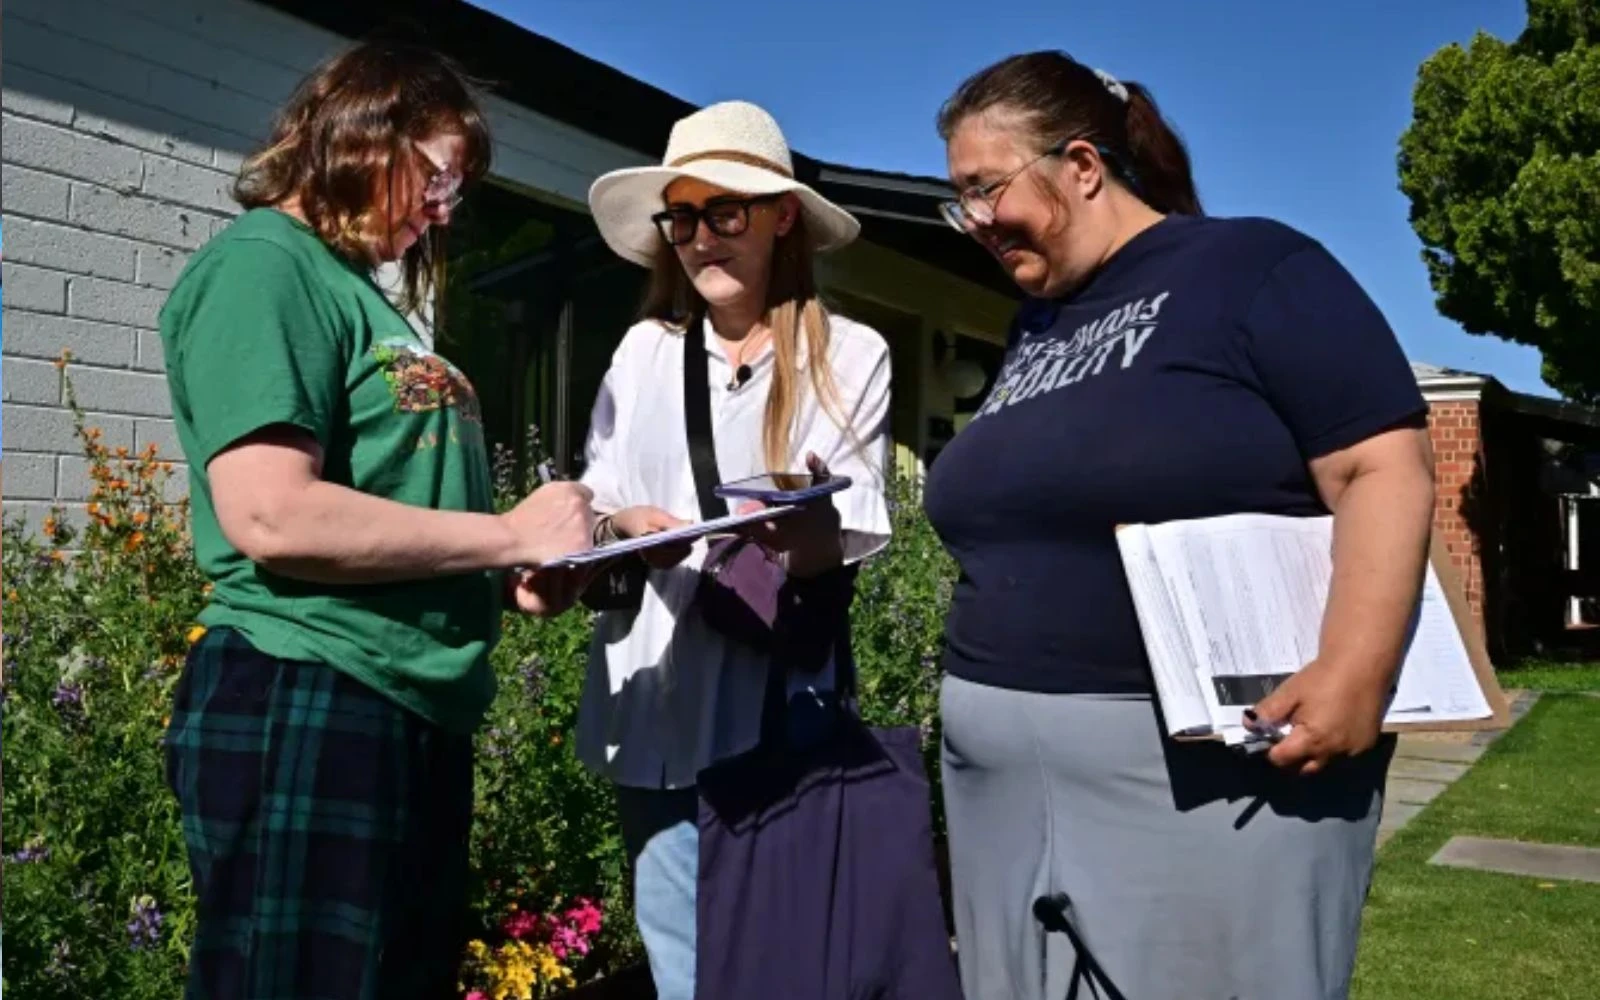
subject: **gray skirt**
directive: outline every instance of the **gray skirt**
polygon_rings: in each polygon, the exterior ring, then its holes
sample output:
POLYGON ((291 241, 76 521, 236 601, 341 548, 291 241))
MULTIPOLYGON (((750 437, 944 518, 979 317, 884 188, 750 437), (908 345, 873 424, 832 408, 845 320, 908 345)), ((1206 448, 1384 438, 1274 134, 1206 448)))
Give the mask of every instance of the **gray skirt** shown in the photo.
POLYGON ((1045 933, 1031 913, 1034 899, 1049 892, 1069 895, 1085 946, 1128 1000, 1342 998, 1348 993, 1393 739, 1385 738, 1375 750, 1308 780, 1283 774, 1261 759, 1209 744, 1179 744, 1163 738, 1152 700, 1133 696, 1039 694, 1007 690, 947 677, 942 690, 944 796, 950 837, 953 899, 963 988, 968 1000, 1060 1000, 1068 995, 1077 958, 1066 936, 1045 933))

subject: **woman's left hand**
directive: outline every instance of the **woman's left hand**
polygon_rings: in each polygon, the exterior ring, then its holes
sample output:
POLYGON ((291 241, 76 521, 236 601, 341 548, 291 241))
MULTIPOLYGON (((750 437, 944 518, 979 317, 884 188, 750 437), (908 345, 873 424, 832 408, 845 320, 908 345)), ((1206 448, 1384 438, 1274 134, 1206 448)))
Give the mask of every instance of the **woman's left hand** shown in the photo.
MULTIPOLYGON (((769 522, 759 522, 742 529, 745 535, 774 551, 789 554, 789 574, 802 577, 815 575, 842 562, 843 554, 840 516, 830 497, 823 497, 769 522)), ((806 461, 810 472, 821 477, 828 476, 827 466, 813 453, 806 461)), ((746 513, 765 509, 765 505, 757 501, 746 501, 738 506, 736 513, 746 513)))
POLYGON ((1380 735, 1388 682, 1374 683, 1373 674, 1318 660, 1308 664, 1255 706, 1256 717, 1266 723, 1293 725, 1290 733, 1267 753, 1268 760, 1276 766, 1303 776, 1317 774, 1338 758, 1354 756, 1374 747, 1380 735))
POLYGON ((551 618, 559 616, 572 608, 592 581, 594 574, 594 567, 581 566, 552 569, 514 572, 508 576, 509 601, 518 611, 538 617, 551 618))

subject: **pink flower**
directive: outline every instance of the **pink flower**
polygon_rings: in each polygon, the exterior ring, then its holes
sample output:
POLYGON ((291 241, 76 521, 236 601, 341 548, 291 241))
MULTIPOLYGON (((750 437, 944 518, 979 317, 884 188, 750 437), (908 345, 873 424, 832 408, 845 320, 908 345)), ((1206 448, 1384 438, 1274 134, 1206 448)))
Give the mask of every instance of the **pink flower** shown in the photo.
POLYGON ((487 994, 480 990, 473 990, 466 995, 465 1000, 488 1000, 487 994))
POLYGON ((520 940, 532 934, 538 930, 540 922, 539 917, 532 913, 520 910, 508 916, 502 923, 502 931, 514 940, 520 940))
POLYGON ((587 899, 579 899, 578 905, 569 910, 565 915, 568 923, 578 932, 585 935, 593 935, 600 931, 602 924, 602 913, 599 907, 587 899))
POLYGON ((554 929, 551 936, 550 945, 553 953, 560 959, 566 959, 569 954, 587 955, 590 949, 590 943, 587 936, 570 926, 562 926, 554 929))

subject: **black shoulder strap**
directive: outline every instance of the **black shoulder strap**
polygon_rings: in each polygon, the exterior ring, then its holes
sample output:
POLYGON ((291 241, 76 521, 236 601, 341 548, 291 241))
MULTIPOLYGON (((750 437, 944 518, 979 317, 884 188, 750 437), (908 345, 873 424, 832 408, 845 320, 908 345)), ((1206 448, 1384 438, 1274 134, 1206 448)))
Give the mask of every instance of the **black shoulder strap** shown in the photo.
POLYGON ((720 481, 718 470, 711 416, 711 407, 703 315, 695 315, 685 330, 683 381, 683 400, 688 448, 702 519, 709 521, 729 514, 727 502, 716 496, 713 490, 720 481))

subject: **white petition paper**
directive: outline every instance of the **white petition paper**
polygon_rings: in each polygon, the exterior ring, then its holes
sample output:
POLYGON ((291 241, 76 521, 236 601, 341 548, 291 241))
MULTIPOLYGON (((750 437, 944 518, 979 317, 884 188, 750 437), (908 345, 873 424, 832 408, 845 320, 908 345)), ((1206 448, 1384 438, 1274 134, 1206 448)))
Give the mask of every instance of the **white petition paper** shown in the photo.
MULTIPOLYGON (((1257 699, 1247 696, 1222 698, 1216 678, 1244 679, 1232 688, 1249 690, 1253 678, 1293 673, 1315 659, 1332 571, 1332 517, 1294 518, 1266 515, 1230 516, 1123 528, 1117 535, 1170 734, 1204 726, 1223 735, 1241 725, 1240 713, 1257 699), (1187 668, 1188 682, 1176 676, 1187 668)), ((1491 714, 1438 578, 1430 564, 1387 721, 1456 721, 1485 718, 1491 714)))

